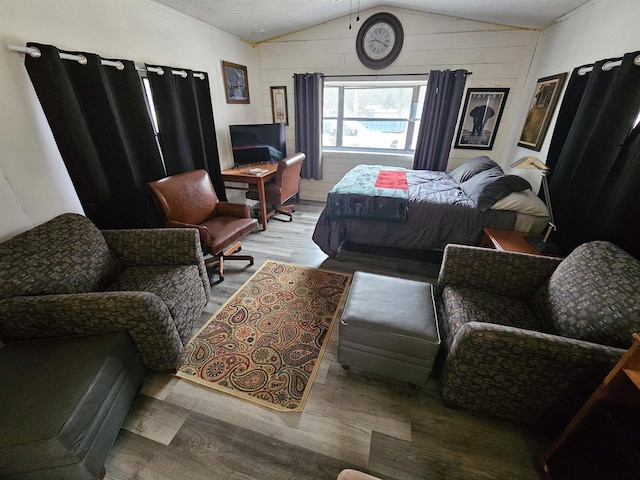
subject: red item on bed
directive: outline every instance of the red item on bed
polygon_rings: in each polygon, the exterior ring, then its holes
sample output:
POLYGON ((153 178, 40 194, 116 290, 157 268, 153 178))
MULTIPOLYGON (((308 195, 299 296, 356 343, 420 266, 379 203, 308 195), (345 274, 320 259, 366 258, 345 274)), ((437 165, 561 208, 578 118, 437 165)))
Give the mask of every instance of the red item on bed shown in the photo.
POLYGON ((397 189, 402 190, 408 190, 408 186, 406 176, 406 171, 390 170, 380 170, 375 184, 375 188, 397 189))

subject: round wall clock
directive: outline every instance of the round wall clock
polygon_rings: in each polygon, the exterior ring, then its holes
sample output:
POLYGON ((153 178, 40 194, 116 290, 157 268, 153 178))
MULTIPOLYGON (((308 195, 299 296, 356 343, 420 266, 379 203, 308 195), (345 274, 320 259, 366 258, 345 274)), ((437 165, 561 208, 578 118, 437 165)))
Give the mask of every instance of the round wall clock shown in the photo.
POLYGON ((372 69, 379 69, 387 67, 396 59, 400 52, 403 44, 404 35, 402 26, 399 20, 393 14, 382 12, 373 15, 365 20, 358 33, 356 41, 356 48, 357 54, 361 62, 366 66, 372 69))

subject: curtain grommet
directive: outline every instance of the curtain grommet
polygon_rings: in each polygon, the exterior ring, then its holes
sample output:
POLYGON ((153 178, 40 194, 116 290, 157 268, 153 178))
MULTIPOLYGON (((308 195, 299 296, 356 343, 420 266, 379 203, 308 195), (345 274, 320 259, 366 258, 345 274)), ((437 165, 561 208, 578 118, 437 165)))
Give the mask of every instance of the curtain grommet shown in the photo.
POLYGON ((42 55, 41 51, 36 47, 28 47, 29 52, 28 50, 27 54, 33 58, 40 58, 42 55))

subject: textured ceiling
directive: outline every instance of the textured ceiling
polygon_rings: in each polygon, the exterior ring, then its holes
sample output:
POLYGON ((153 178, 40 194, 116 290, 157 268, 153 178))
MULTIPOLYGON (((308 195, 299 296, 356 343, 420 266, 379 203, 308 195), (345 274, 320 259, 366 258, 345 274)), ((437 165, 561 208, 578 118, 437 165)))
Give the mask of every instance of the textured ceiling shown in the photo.
POLYGON ((430 13, 446 15, 467 19, 518 27, 539 29, 547 27, 560 17, 587 2, 589 0, 388 0, 384 1, 368 0, 155 0, 158 2, 237 36, 250 43, 257 43, 349 15, 351 8, 353 12, 353 21, 359 4, 360 10, 383 6, 390 6, 430 13))

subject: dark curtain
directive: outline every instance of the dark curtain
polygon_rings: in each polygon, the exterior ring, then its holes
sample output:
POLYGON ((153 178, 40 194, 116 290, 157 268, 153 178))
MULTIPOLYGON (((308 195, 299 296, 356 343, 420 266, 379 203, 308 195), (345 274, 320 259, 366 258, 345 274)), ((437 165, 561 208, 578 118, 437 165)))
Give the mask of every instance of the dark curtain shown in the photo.
POLYGON ((203 73, 204 80, 195 76, 193 71, 174 67, 151 65, 146 66, 163 69, 163 74, 149 72, 148 77, 152 92, 159 126, 159 138, 167 173, 171 175, 197 169, 204 169, 208 171, 219 199, 226 201, 227 197, 221 173, 208 76, 203 73), (184 71, 186 75, 171 74, 172 70, 184 71))
POLYGON ((549 165, 551 169, 550 193, 557 229, 551 238, 567 252, 587 241, 599 239, 612 241, 636 256, 640 256, 640 243, 637 239, 640 232, 639 176, 640 172, 638 153, 638 127, 633 128, 640 109, 640 67, 633 63, 639 52, 625 54, 620 67, 602 69, 610 60, 597 61, 586 81, 579 78, 578 69, 574 70, 559 115, 560 129, 556 128, 550 147, 549 165))
MULTIPOLYGON (((591 73, 578 74, 585 66, 574 68, 568 82, 557 118, 545 163, 549 167, 551 172, 553 172, 557 163, 574 120, 588 81, 591 73)), ((542 195, 542 188, 539 193, 542 195)))
POLYGON ((100 228, 141 228, 161 225, 159 215, 151 199, 144 190, 145 183, 163 175, 163 167, 148 114, 139 78, 133 61, 120 60, 124 68, 120 70, 111 66, 102 66, 98 55, 81 52, 65 52, 83 55, 87 60, 86 66, 72 60, 61 60, 58 50, 52 46, 28 42, 29 47, 36 47, 42 54, 40 58, 25 57, 25 65, 54 136, 56 142, 86 215, 100 228))
POLYGON ((323 90, 324 78, 322 73, 304 74, 294 74, 295 128, 295 146, 296 152, 302 152, 306 154, 306 159, 302 165, 301 178, 321 180, 323 177, 322 134, 323 90))
POLYGON ((420 170, 445 171, 447 166, 457 118, 465 86, 467 71, 461 69, 454 71, 447 70, 441 71, 432 70, 429 74, 427 87, 412 169, 420 170))

